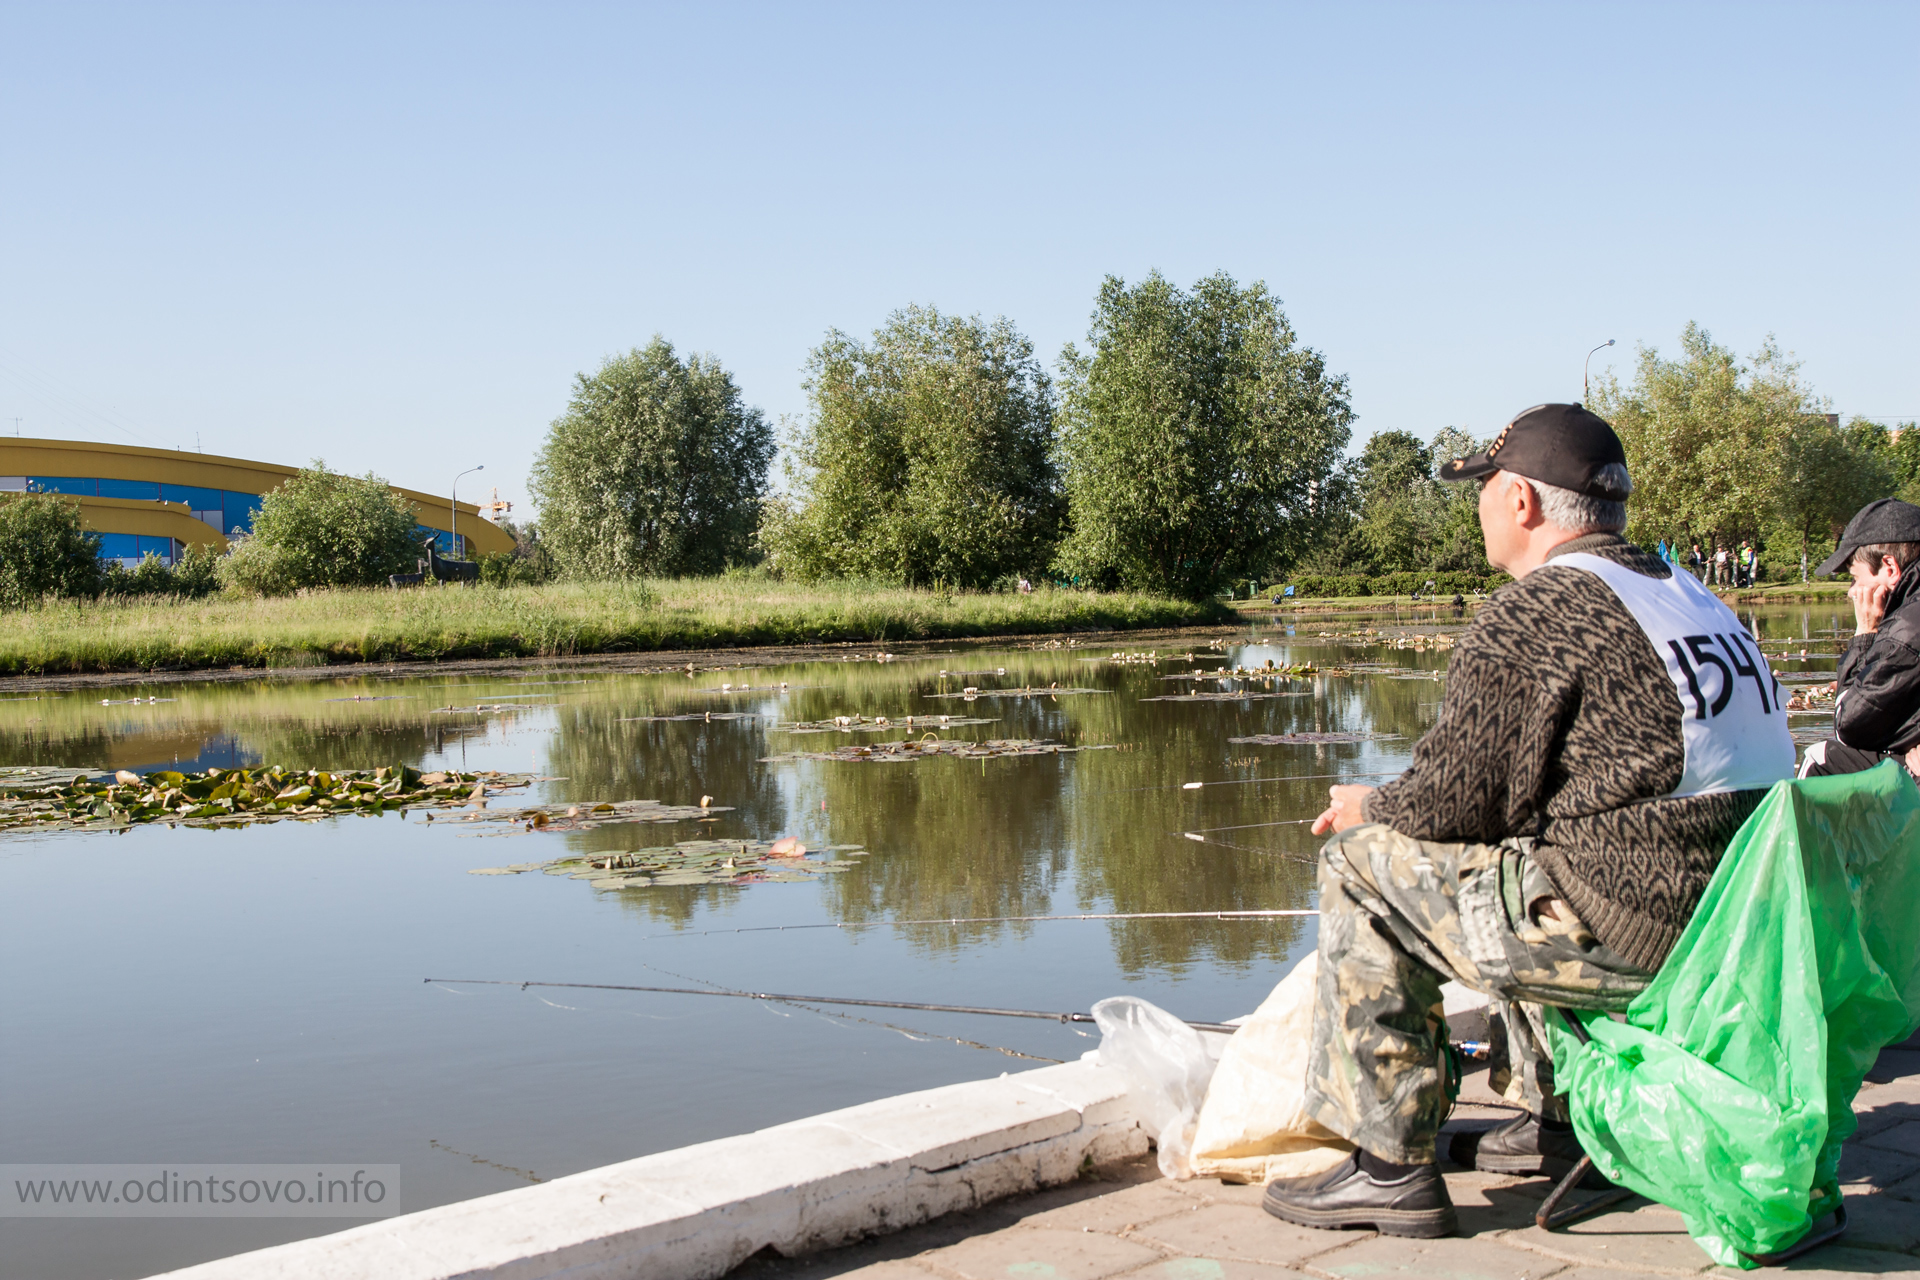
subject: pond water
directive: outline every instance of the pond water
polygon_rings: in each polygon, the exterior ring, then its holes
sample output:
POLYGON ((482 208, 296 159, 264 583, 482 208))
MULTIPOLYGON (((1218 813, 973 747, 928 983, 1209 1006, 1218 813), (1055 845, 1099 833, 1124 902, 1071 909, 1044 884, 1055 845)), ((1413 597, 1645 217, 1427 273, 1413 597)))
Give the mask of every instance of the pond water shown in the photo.
MULTIPOLYGON (((708 819, 558 831, 390 814, 223 829, 155 826, 0 837, 0 1163, 398 1164, 402 1208, 419 1209, 893 1094, 1075 1058, 1097 1043, 1083 1029, 1052 1022, 654 994, 428 983, 426 977, 695 986, 1065 1011, 1131 992, 1197 1021, 1249 1012, 1314 940, 1313 919, 897 924, 928 919, 1312 907, 1314 840, 1305 829, 1334 778, 1377 781, 1398 771, 1440 705, 1452 613, 1365 618, 1282 617, 1227 640, 1177 636, 1092 652, 1081 646, 969 649, 693 673, 615 676, 552 666, 481 678, 403 668, 390 676, 206 685, 158 684, 0 697, 0 764, 139 769, 258 765, 491 769, 539 776, 521 802, 713 801, 708 819), (709 838, 759 841, 791 834, 846 869, 753 883, 604 888, 569 876, 469 872, 709 838), (792 757, 928 736, 949 740, 1044 740, 1080 751, 876 761, 792 757), (1175 678, 1267 663, 1321 667, 1307 678, 1175 678), (801 734, 787 727, 844 716, 870 724, 801 734), (1235 741, 1309 733, 1356 741, 1235 741)), ((0 1273, 56 1279, 141 1275, 353 1224, 345 1219, 0 1220, 0 1273)), ((1801 608, 1749 618, 1787 681, 1830 680, 1840 615, 1801 608)), ((1824 722, 1795 719, 1809 740, 1824 722)))

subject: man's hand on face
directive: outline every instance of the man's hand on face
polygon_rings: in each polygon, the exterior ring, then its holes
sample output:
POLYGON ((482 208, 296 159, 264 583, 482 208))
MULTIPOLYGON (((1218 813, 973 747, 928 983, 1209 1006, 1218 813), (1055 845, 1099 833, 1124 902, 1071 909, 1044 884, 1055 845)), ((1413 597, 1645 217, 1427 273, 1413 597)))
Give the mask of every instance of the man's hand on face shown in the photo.
POLYGON ((1885 614, 1887 602, 1902 574, 1890 557, 1883 556, 1879 564, 1870 573, 1866 566, 1856 562, 1848 567, 1854 582, 1847 593, 1856 614, 1857 636, 1876 632, 1885 614))
POLYGON ((1362 812, 1365 797, 1376 789, 1372 786, 1360 785, 1337 785, 1329 787, 1330 807, 1316 818, 1311 829, 1314 835, 1323 835, 1363 823, 1365 819, 1362 812))

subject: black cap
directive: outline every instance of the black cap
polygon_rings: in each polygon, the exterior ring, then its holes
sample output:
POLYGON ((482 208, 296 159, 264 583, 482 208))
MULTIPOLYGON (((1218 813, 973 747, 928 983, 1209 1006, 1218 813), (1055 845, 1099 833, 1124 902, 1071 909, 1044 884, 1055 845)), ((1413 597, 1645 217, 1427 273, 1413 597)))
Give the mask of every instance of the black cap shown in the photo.
POLYGON ((1846 526, 1835 553, 1819 566, 1817 573, 1824 576, 1838 572, 1847 566, 1858 547, 1892 543, 1920 542, 1920 507, 1891 497, 1871 502, 1859 511, 1846 526))
POLYGON ((1503 470, 1584 495, 1615 501, 1627 499, 1632 488, 1603 483, 1599 473, 1610 464, 1626 465, 1624 447, 1608 423, 1579 404, 1538 404, 1514 417, 1485 451, 1441 465, 1437 474, 1442 481, 1461 481, 1478 478, 1503 470))

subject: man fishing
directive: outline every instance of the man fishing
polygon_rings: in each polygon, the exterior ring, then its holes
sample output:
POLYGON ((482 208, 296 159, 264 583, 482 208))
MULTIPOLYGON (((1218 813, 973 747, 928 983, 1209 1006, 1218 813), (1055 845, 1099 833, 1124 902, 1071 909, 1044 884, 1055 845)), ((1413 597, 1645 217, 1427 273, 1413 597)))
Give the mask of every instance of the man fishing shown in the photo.
POLYGON ((1774 781, 1791 776, 1794 751, 1772 671, 1734 615, 1694 578, 1621 538, 1631 486, 1621 442, 1606 422, 1578 405, 1544 404, 1519 414, 1485 452, 1443 466, 1443 481, 1480 481, 1479 515, 1489 562, 1516 577, 1484 606, 1453 650, 1442 711, 1401 777, 1380 788, 1338 785, 1312 830, 1336 833, 1321 850, 1318 990, 1305 1094, 1309 1114, 1358 1148, 1344 1164, 1312 1178, 1272 1182, 1263 1203, 1275 1217, 1316 1228, 1371 1226, 1390 1235, 1435 1236, 1453 1233, 1457 1219, 1437 1164, 1436 1139, 1449 1107, 1444 1081, 1441 983, 1450 978, 1489 995, 1505 1023, 1511 1075, 1506 1094, 1526 1112, 1457 1155, 1493 1172, 1564 1174, 1582 1157, 1565 1098, 1555 1093, 1541 1004, 1618 1011, 1647 985, 1686 925, 1728 842, 1774 781))
POLYGON ((1802 763, 1801 777, 1858 772, 1875 766, 1888 757, 1903 757, 1910 772, 1920 771, 1920 567, 1920 507, 1889 497, 1868 504, 1849 522, 1833 555, 1819 566, 1821 576, 1847 570, 1854 581, 1848 592, 1856 617, 1856 635, 1840 659, 1836 675, 1835 738, 1811 745, 1802 763))

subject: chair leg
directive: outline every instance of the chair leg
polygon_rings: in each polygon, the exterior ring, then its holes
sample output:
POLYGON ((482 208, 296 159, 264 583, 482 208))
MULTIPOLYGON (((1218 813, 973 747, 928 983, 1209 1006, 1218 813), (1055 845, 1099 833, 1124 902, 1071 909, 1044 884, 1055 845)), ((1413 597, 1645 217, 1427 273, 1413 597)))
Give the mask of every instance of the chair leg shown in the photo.
POLYGON ((1615 1187, 1597 1194, 1589 1200, 1563 1209, 1559 1205, 1581 1182, 1592 1168, 1592 1159, 1588 1156, 1584 1156, 1558 1183, 1542 1205, 1535 1217, 1536 1225, 1543 1230, 1550 1231, 1593 1214, 1600 1210, 1630 1198, 1634 1194, 1629 1188, 1615 1187))
POLYGON ((1838 1239, 1845 1233, 1847 1226, 1846 1210, 1844 1203, 1835 1208, 1832 1214, 1833 1225, 1823 1231, 1809 1230, 1808 1234, 1791 1246, 1773 1253, 1743 1255, 1762 1267, 1779 1266, 1838 1239))

